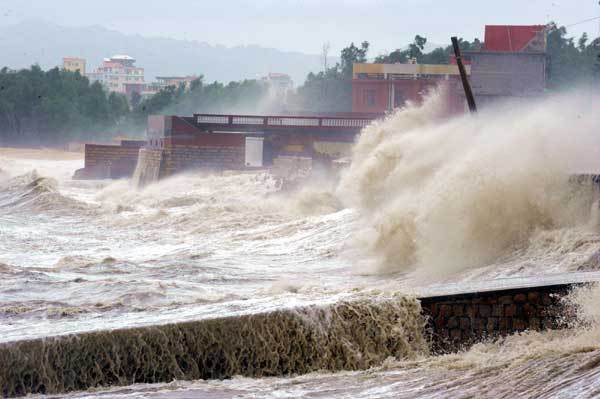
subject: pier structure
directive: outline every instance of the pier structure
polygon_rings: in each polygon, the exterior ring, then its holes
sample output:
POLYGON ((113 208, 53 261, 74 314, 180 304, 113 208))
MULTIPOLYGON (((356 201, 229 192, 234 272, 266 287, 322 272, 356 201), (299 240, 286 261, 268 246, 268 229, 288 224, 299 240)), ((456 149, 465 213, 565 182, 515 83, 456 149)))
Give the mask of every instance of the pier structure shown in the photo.
POLYGON ((142 180, 152 180, 169 176, 189 169, 233 170, 254 169, 317 162, 328 164, 335 159, 349 155, 355 138, 363 128, 382 115, 378 114, 354 114, 332 116, 248 115, 197 114, 190 117, 155 115, 148 117, 147 141, 136 143, 137 148, 130 142, 115 146, 86 145, 85 168, 77 172, 76 178, 113 178, 133 175, 138 163, 138 172, 142 180), (113 170, 115 165, 119 165, 118 170, 113 170))
POLYGON ((196 169, 223 170, 239 170, 272 167, 284 175, 290 173, 287 169, 311 168, 314 161, 328 164, 335 159, 349 155, 356 136, 360 131, 374 120, 378 115, 348 116, 284 116, 197 114, 191 117, 167 116, 149 116, 147 135, 148 139, 146 146, 140 150, 140 159, 137 180, 142 184, 187 170, 196 169))

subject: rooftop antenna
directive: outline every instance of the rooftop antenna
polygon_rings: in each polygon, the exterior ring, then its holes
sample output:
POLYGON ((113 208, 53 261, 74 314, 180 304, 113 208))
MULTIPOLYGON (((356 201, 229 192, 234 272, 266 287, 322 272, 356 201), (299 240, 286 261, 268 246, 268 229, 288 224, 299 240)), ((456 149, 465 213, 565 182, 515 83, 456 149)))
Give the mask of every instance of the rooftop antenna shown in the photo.
POLYGON ((454 49, 455 56, 459 71, 463 87, 469 108, 471 113, 476 113, 477 109, 474 97, 467 76, 465 68, 463 64, 461 53, 459 46, 458 37, 451 37, 452 44, 454 49))

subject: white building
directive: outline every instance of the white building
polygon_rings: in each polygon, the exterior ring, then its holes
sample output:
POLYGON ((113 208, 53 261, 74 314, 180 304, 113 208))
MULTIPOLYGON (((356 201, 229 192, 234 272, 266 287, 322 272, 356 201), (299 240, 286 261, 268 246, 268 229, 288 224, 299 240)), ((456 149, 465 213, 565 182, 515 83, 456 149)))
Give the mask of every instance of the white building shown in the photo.
POLYGON ((88 74, 88 78, 93 82, 98 81, 104 85, 110 91, 130 95, 135 91, 142 92, 145 86, 144 77, 144 69, 135 66, 135 59, 126 55, 116 55, 112 57, 104 59, 103 63, 97 68, 95 72, 88 74))
POLYGON ((289 93, 293 90, 294 86, 293 82, 290 76, 286 74, 282 73, 269 73, 268 75, 262 78, 262 81, 266 83, 269 88, 269 93, 272 101, 276 103, 285 108, 288 101, 288 97, 289 93))
POLYGON ((283 95, 287 94, 288 91, 293 89, 294 87, 293 81, 289 75, 282 73, 270 73, 261 79, 266 82, 278 93, 283 95))

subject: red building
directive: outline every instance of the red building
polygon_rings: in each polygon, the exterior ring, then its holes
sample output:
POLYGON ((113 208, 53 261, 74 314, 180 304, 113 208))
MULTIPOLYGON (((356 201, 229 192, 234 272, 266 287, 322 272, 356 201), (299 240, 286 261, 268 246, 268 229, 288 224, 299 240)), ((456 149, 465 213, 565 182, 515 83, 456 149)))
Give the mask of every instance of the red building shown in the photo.
POLYGON ((500 101, 512 101, 516 99, 526 100, 544 95, 546 84, 546 29, 544 25, 511 26, 487 25, 485 29, 485 41, 481 51, 468 53, 471 61, 471 74, 470 81, 477 104, 482 106, 500 101))
MULTIPOLYGON (((511 25, 487 25, 485 29, 485 41, 482 50, 465 54, 466 68, 477 102, 483 104, 509 98, 540 96, 545 89, 546 37, 546 28, 542 25, 515 26, 511 25)), ((382 113, 404 105, 408 101, 419 103, 428 90, 439 85, 447 86, 446 93, 449 113, 459 113, 465 110, 464 94, 455 60, 451 56, 450 65, 400 64, 355 64, 353 70, 352 93, 352 111, 362 113, 382 113)))
POLYGON ((542 25, 529 25, 525 26, 505 25, 486 25, 485 32, 484 51, 495 52, 545 52, 546 46, 546 28, 542 25))
MULTIPOLYGON (((409 64, 354 64, 353 70, 352 93, 352 111, 360 113, 383 113, 404 105, 408 101, 418 103, 422 101, 424 95, 431 89, 437 86, 443 85, 447 87, 448 103, 448 109, 450 113, 462 112, 464 108, 464 96, 461 91, 459 73, 456 65, 433 65, 413 63, 409 64)), ((467 65, 467 73, 470 73, 470 67, 467 65)))

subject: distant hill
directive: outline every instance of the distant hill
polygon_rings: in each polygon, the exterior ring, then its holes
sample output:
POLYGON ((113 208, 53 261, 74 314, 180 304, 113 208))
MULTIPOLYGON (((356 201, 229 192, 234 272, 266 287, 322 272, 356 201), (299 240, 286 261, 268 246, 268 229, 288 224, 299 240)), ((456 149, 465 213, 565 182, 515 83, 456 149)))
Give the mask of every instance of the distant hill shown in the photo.
POLYGON ((0 68, 6 66, 15 69, 28 67, 35 63, 46 69, 62 64, 62 56, 77 56, 86 58, 88 71, 96 68, 103 58, 116 54, 127 54, 135 58, 138 66, 145 68, 146 80, 151 81, 155 76, 203 74, 207 81, 218 81, 225 82, 265 76, 268 72, 282 72, 291 75, 296 85, 302 84, 308 72, 321 70, 321 56, 295 52, 290 52, 256 46, 227 47, 199 42, 156 37, 145 37, 137 35, 128 35, 99 26, 83 27, 63 27, 48 22, 36 20, 27 20, 16 25, 0 26, 0 68))

